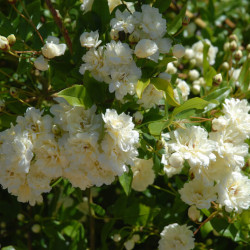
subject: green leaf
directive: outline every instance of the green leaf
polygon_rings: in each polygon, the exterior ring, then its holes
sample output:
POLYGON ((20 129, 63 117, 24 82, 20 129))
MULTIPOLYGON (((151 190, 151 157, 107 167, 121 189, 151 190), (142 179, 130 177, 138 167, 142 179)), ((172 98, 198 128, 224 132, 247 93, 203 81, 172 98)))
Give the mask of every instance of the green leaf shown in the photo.
POLYGON ((127 196, 129 195, 131 191, 131 187, 133 176, 132 170, 130 169, 129 168, 129 172, 125 172, 123 175, 119 176, 119 181, 123 189, 127 196))
POLYGON ((101 215, 99 216, 104 216, 106 212, 105 213, 105 209, 103 209, 100 205, 93 203, 91 203, 90 206, 92 207, 96 214, 101 215))
POLYGON ((16 249, 12 246, 7 246, 0 249, 4 250, 14 250, 16 249))
POLYGON ((203 239, 207 237, 207 236, 213 229, 213 228, 210 222, 209 221, 203 225, 200 230, 201 234, 203 239))
POLYGON ((166 128, 168 126, 167 124, 169 123, 163 120, 155 122, 154 122, 153 122, 148 125, 148 128, 151 135, 158 136, 161 134, 162 130, 166 128))
POLYGON ((168 33, 172 35, 175 34, 182 25, 182 21, 185 15, 186 11, 186 9, 187 5, 185 4, 178 15, 176 16, 170 24, 167 29, 168 33))
POLYGON ((31 63, 28 62, 27 59, 23 58, 20 58, 17 70, 18 75, 19 74, 23 74, 30 70, 32 66, 31 63))
POLYGON ((142 94, 145 89, 149 84, 150 83, 150 79, 146 80, 144 79, 140 79, 142 80, 138 80, 136 87, 136 92, 138 97, 141 98, 142 96, 142 94))
POLYGON ((174 96, 174 92, 171 83, 169 81, 159 78, 153 78, 152 77, 151 82, 158 90, 162 90, 164 91, 166 95, 166 99, 167 103, 173 106, 179 106, 179 103, 175 100, 174 96))
POLYGON ((204 109, 208 104, 208 102, 200 98, 196 97, 191 99, 190 99, 184 103, 180 106, 175 108, 172 114, 173 117, 179 113, 183 111, 185 111, 191 109, 204 109))
POLYGON ((222 87, 224 88, 217 89, 206 96, 205 95, 204 100, 209 101, 209 103, 206 107, 204 111, 204 113, 205 113, 213 109, 218 106, 228 97, 231 92, 231 87, 222 87))
POLYGON ((205 42, 203 42, 204 47, 203 50, 203 64, 204 78, 207 86, 212 86, 213 78, 217 73, 215 69, 211 66, 209 65, 208 58, 208 53, 210 45, 205 42))
POLYGON ((75 106, 81 106, 87 108, 91 107, 93 103, 92 102, 92 101, 88 95, 86 89, 83 85, 75 85, 71 87, 63 90, 58 93, 57 95, 60 97, 64 98, 70 105, 75 106))
POLYGON ((171 3, 171 0, 163 0, 165 1, 160 0, 156 0, 153 5, 153 7, 158 8, 161 13, 165 12, 169 7, 171 3))
POLYGON ((249 87, 250 81, 250 59, 247 59, 243 65, 239 76, 238 80, 243 91, 247 91, 249 87))

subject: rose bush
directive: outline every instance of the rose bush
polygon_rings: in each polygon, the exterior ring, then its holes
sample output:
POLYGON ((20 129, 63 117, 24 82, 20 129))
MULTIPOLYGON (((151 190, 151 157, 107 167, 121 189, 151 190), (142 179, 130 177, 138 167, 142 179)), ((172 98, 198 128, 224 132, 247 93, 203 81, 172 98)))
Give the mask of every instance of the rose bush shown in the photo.
POLYGON ((2 187, 0 191, 0 242, 2 249, 209 249, 247 249, 249 242, 250 191, 249 168, 250 106, 248 102, 250 95, 250 58, 248 1, 192 1, 188 2, 161 0, 93 0, 73 1, 57 0, 9 1, 0 4, 0 183, 2 187))

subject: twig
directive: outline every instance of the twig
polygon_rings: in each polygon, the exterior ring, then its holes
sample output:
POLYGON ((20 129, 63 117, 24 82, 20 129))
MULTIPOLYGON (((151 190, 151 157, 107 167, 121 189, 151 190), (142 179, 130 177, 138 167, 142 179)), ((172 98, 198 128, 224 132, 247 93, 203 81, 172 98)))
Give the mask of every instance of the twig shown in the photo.
POLYGON ((68 33, 68 31, 64 26, 62 22, 62 21, 58 15, 57 11, 54 8, 51 2, 51 0, 45 0, 46 3, 53 17, 55 22, 59 28, 63 35, 66 43, 68 47, 71 54, 72 54, 72 43, 68 33))
POLYGON ((89 219, 90 235, 90 250, 95 250, 95 222, 93 214, 93 211, 91 207, 91 203, 93 202, 92 198, 91 189, 90 187, 88 190, 88 199, 89 215, 89 219))
POLYGON ((194 235, 196 235, 202 226, 206 223, 214 218, 214 217, 220 212, 216 211, 210 215, 207 219, 202 222, 198 228, 194 233, 194 235))
POLYGON ((40 33, 37 29, 35 25, 34 24, 31 19, 29 19, 18 10, 14 4, 12 4, 12 6, 19 15, 23 18, 29 23, 30 23, 30 25, 34 28, 42 43, 44 44, 44 41, 40 33))

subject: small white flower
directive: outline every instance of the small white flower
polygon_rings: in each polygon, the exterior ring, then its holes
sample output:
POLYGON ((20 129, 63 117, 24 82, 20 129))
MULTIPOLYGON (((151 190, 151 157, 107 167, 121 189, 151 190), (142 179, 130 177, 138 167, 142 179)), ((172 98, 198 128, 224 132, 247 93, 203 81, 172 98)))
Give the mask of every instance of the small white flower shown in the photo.
POLYGON ((187 160, 191 167, 198 166, 202 166, 207 167, 211 161, 215 160, 215 156, 212 152, 216 149, 214 141, 208 140, 208 133, 202 128, 197 126, 193 126, 186 129, 179 128, 174 131, 170 132, 171 140, 167 142, 168 148, 171 153, 178 152, 182 155, 183 158, 187 160))
POLYGON ((195 246, 194 242, 193 233, 189 228, 191 228, 186 225, 179 225, 175 223, 164 227, 164 229, 161 233, 161 238, 159 242, 159 250, 187 250, 193 249, 195 246))
POLYGON ((177 44, 173 46, 173 55, 178 58, 180 58, 184 56, 185 54, 185 49, 181 44, 177 44))
POLYGON ((181 195, 181 199, 186 203, 190 205, 194 205, 198 208, 201 209, 205 209, 203 208, 209 209, 211 205, 211 202, 216 200, 217 198, 216 194, 217 190, 217 188, 213 186, 213 182, 210 182, 203 178, 195 178, 189 182, 184 184, 183 188, 178 191, 181 195))
POLYGON ((141 159, 136 159, 135 161, 135 165, 131 167, 133 174, 132 188, 137 191, 145 191, 148 186, 153 184, 155 176, 154 172, 152 168, 153 167, 153 163, 152 159, 147 160, 141 159))
POLYGON ((59 44, 59 39, 55 37, 51 36, 50 35, 47 39, 46 43, 41 49, 44 56, 45 57, 49 59, 51 59, 57 56, 60 56, 64 54, 66 49, 66 44, 59 44))
POLYGON ((241 213, 243 209, 246 210, 250 207, 250 195, 249 197, 250 189, 250 181, 247 176, 242 175, 240 172, 233 172, 229 175, 219 184, 219 188, 218 193, 219 194, 218 201, 221 205, 224 205, 227 212, 230 212, 234 210, 236 212, 241 213))
POLYGON ((158 51, 158 47, 156 43, 153 41, 149 39, 143 39, 139 41, 135 48, 135 50, 134 52, 137 57, 142 58, 146 58, 153 55, 158 51))
POLYGON ((45 71, 49 69, 49 67, 48 60, 44 58, 45 57, 41 55, 34 61, 34 65, 36 68, 37 69, 41 71, 45 71))
POLYGON ((168 160, 169 160, 169 163, 172 167, 177 168, 182 168, 183 166, 184 160, 181 154, 177 152, 176 152, 172 154, 171 155, 168 160))
POLYGON ((119 31, 123 31, 126 33, 132 33, 134 30, 134 20, 132 15, 126 10, 123 12, 122 12, 118 9, 117 8, 115 15, 116 17, 111 20, 110 24, 113 29, 119 31))
POLYGON ((84 32, 80 37, 80 42, 82 47, 93 48, 94 48, 98 47, 101 43, 103 41, 99 40, 97 39, 99 39, 99 35, 98 31, 93 32, 93 31, 89 32, 84 32))
POLYGON ((133 116, 134 119, 136 123, 141 123, 143 119, 143 116, 141 112, 139 111, 138 111, 134 113, 133 116))
POLYGON ((172 40, 169 38, 162 38, 158 39, 155 41, 159 49, 159 52, 165 54, 169 52, 172 45, 172 40))

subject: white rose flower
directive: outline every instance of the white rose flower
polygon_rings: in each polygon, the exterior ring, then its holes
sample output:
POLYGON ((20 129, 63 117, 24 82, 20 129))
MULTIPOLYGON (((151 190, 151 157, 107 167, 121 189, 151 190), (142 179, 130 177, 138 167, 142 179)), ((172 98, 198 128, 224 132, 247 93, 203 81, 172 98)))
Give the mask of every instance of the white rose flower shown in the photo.
POLYGON ((187 59, 191 60, 194 56, 194 52, 193 49, 189 48, 187 48, 186 50, 185 48, 185 53, 184 57, 187 59))
POLYGON ((218 186, 219 186, 218 194, 219 194, 218 198, 218 202, 222 205, 225 206, 225 210, 228 212, 234 211, 238 213, 241 213, 243 209, 245 210, 249 209, 250 203, 250 181, 247 176, 245 176, 239 172, 232 172, 232 174, 227 176, 218 186))
POLYGON ((140 159, 136 159, 135 161, 135 165, 131 167, 133 174, 132 188, 137 191, 145 191, 148 186, 153 184, 155 177, 155 175, 153 169, 152 170, 153 165, 153 161, 152 159, 146 160, 140 159))
POLYGON ((187 160, 191 167, 198 166, 202 167, 200 166, 207 167, 210 162, 215 160, 215 156, 212 152, 216 149, 214 141, 208 140, 208 133, 202 128, 197 126, 193 126, 186 129, 179 128, 174 131, 170 132, 171 140, 167 142, 168 147, 170 153, 179 152, 185 160, 187 160))
POLYGON ((113 67, 110 73, 111 79, 109 85, 109 89, 110 93, 115 92, 115 96, 117 100, 122 100, 124 96, 128 94, 132 95, 135 94, 135 90, 137 83, 141 76, 141 70, 136 65, 133 60, 132 64, 127 65, 123 65, 119 67, 113 67))
POLYGON ((99 39, 99 35, 98 31, 93 32, 93 31, 89 32, 84 32, 80 37, 80 42, 82 47, 93 48, 94 48, 98 47, 101 43, 103 41, 99 40, 97 39, 99 39))
POLYGON ((149 84, 144 91, 141 98, 136 102, 146 109, 149 109, 156 106, 157 105, 159 105, 160 101, 164 96, 164 92, 156 89, 153 84, 149 84))
POLYGON ((155 54, 158 50, 158 48, 157 44, 153 41, 149 39, 143 39, 139 41, 135 48, 135 52, 134 50, 135 55, 139 58, 146 58, 155 54))
POLYGON ((173 55, 178 58, 180 58, 184 56, 185 54, 185 49, 181 44, 177 44, 173 46, 173 55))
POLYGON ((41 48, 42 52, 42 53, 46 58, 51 59, 57 56, 60 56, 64 54, 66 49, 66 44, 59 44, 59 39, 55 37, 51 36, 50 35, 47 39, 46 44, 41 48))
POLYGON ((176 152, 172 154, 171 154, 169 158, 169 163, 172 167, 177 168, 182 168, 183 166, 184 160, 181 154, 177 152, 176 152))
POLYGON ((142 24, 141 22, 142 29, 151 39, 155 39, 162 38, 166 32, 166 21, 159 12, 160 11, 156 8, 152 7, 149 5, 142 5, 142 24))
POLYGON ((155 41, 159 49, 159 52, 164 54, 169 53, 170 49, 172 45, 172 40, 169 38, 161 38, 159 39, 158 39, 155 41))
POLYGON ((195 178, 189 182, 184 184, 183 188, 179 190, 180 196, 181 194, 181 199, 186 203, 190 205, 194 205, 198 208, 201 209, 205 209, 203 208, 209 209, 211 205, 211 202, 216 200, 217 198, 216 191, 217 193, 217 188, 213 186, 215 184, 212 182, 210 182, 203 178, 195 178))
POLYGON ((179 225, 175 223, 164 227, 164 229, 161 233, 161 238, 159 242, 159 250, 164 250, 168 249, 175 250, 189 250, 194 248, 195 246, 194 242, 193 233, 189 228, 191 228, 186 225, 179 225))
MULTIPOLYGON (((177 77, 176 84, 177 82, 177 87, 180 89, 183 101, 186 101, 188 98, 189 93, 190 95, 190 88, 189 86, 185 81, 178 78, 177 77)), ((174 95, 175 99, 179 102, 179 96, 176 88, 174 91, 174 95)))
POLYGON ((123 31, 126 33, 132 33, 134 30, 134 19, 132 15, 126 10, 123 12, 122 12, 118 9, 117 9, 115 14, 115 18, 113 18, 110 22, 111 27, 115 30, 119 31, 123 31))
POLYGON ((37 69, 41 71, 45 71, 49 69, 49 67, 48 60, 44 58, 45 57, 41 55, 34 61, 34 65, 36 68, 37 69))
POLYGON ((116 42, 112 40, 111 42, 106 44, 106 49, 104 53, 105 63, 105 67, 108 68, 112 67, 111 68, 115 65, 122 64, 130 64, 133 60, 132 55, 132 51, 129 46, 129 45, 125 43, 121 43, 120 41, 116 42))

